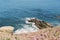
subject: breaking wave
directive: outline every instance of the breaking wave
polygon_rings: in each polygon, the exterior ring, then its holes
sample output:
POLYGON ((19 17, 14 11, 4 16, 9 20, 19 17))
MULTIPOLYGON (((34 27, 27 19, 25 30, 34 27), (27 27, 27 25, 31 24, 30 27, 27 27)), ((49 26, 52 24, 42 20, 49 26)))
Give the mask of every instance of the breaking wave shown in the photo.
POLYGON ((19 29, 18 29, 13 33, 18 34, 23 33, 34 32, 40 29, 36 27, 34 23, 26 21, 32 19, 30 18, 26 18, 25 23, 27 24, 22 24, 23 28, 19 29))

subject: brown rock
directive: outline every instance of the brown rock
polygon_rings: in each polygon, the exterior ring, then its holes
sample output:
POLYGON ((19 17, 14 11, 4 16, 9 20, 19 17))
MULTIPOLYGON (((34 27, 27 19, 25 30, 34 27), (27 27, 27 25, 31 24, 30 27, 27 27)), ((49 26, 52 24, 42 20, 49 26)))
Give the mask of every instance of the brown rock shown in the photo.
POLYGON ((30 22, 34 22, 36 26, 40 29, 49 27, 52 28, 53 26, 46 22, 41 20, 36 19, 27 20, 30 22))

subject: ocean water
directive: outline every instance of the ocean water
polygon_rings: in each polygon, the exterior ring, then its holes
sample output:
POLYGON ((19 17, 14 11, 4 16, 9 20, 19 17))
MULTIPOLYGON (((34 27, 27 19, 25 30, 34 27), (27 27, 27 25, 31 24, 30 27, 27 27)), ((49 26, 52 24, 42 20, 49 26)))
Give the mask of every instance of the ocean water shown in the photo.
POLYGON ((48 22, 54 25, 54 26, 60 25, 60 18, 57 18, 58 15, 60 17, 60 0, 0 0, 0 27, 2 27, 2 26, 13 26, 15 28, 15 30, 20 30, 21 31, 21 30, 24 31, 24 30, 32 31, 32 30, 39 30, 37 28, 35 28, 32 26, 25 23, 25 20, 26 18, 33 18, 34 17, 34 18, 38 18, 38 19, 48 22), (23 30, 23 29, 25 29, 23 30), (29 29, 30 28, 30 29, 29 29))

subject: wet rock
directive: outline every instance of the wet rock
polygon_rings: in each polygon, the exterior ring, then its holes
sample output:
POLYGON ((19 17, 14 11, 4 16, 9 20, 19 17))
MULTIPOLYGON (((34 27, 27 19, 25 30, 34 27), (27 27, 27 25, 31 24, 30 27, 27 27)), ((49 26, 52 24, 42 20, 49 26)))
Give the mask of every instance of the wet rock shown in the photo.
POLYGON ((34 22, 36 26, 40 29, 50 27, 50 28, 54 27, 50 24, 46 22, 35 18, 35 19, 28 20, 28 22, 34 22))

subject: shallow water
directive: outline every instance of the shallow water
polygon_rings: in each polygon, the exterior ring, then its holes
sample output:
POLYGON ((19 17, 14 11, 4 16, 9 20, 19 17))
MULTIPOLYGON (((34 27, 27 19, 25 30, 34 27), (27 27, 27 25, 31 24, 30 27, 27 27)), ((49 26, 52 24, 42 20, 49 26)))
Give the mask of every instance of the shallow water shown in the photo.
POLYGON ((20 29, 24 27, 22 24, 26 25, 25 22, 25 18, 29 18, 30 16, 30 18, 34 17, 39 19, 42 20, 43 20, 50 23, 55 25, 55 26, 60 24, 60 18, 55 17, 58 16, 60 16, 60 1, 58 0, 0 0, 0 26, 11 26, 15 27, 15 30, 20 29))

